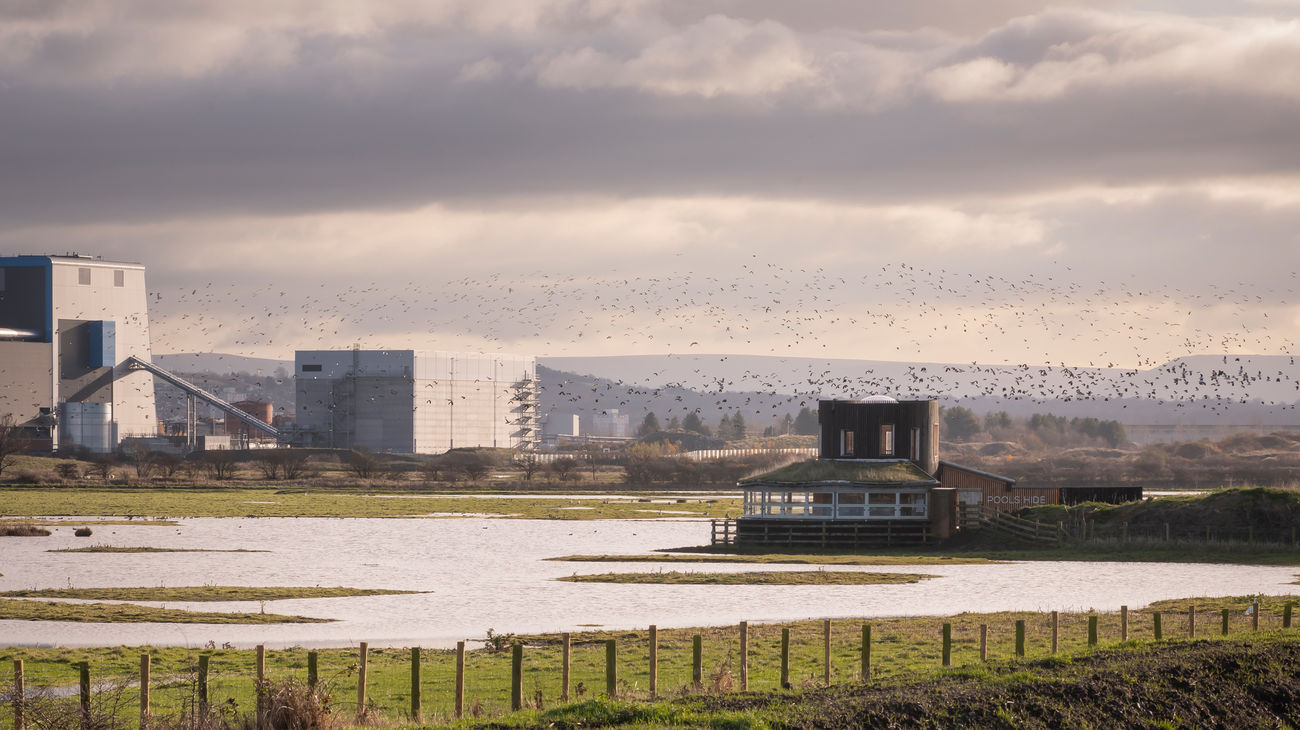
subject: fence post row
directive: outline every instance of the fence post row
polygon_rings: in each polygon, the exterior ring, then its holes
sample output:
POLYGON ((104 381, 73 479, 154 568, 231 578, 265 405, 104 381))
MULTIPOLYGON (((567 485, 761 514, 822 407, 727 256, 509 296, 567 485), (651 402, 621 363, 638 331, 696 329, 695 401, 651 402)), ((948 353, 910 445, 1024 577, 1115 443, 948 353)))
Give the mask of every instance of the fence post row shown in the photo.
POLYGON ((649 666, 649 694, 652 700, 658 697, 658 648, 657 625, 649 625, 649 646, 648 650, 649 666))
POLYGON ((421 651, 419 647, 411 647, 411 704, 410 713, 411 719, 418 723, 421 719, 422 715, 421 678, 421 651))
POLYGON ((90 725, 91 698, 90 695, 91 690, 89 661, 83 661, 79 663, 79 686, 81 717, 81 723, 83 730, 88 730, 90 725))
POLYGON ((457 719, 463 718, 464 710, 465 674, 465 641, 458 641, 456 651, 456 664, 454 698, 454 714, 457 719))
POLYGON ((698 634, 692 636, 692 681, 693 685, 697 690, 702 688, 703 684, 702 636, 698 634))
POLYGON ((780 650, 780 685, 782 689, 789 689, 791 685, 789 681, 789 655, 790 633, 789 628, 783 628, 782 632, 780 650))
POLYGON ((748 691, 748 625, 746 621, 739 622, 739 641, 740 645, 739 654, 739 679, 741 691, 748 691))
POLYGON ((561 702, 568 702, 570 697, 570 673, 571 651, 571 634, 566 632, 562 634, 562 662, 561 673, 562 677, 561 696, 561 702))
POLYGON ((359 647, 360 651, 358 677, 357 698, 357 708, 356 715, 359 722, 364 719, 366 710, 367 686, 368 642, 360 642, 359 647))
POLYGON ((606 641, 606 694, 612 699, 617 697, 617 677, 616 654, 616 640, 610 639, 606 641))
POLYGON ((150 708, 150 655, 143 652, 140 656, 140 671, 139 684, 140 698, 139 705, 140 719, 139 724, 140 730, 147 730, 149 724, 150 708))
POLYGON ((512 644, 511 667, 511 681, 510 686, 512 711, 518 711, 522 709, 522 671, 523 645, 517 641, 512 644))
POLYGON ((265 646, 260 644, 255 647, 255 676, 256 712, 255 727, 259 730, 264 727, 265 701, 265 646))
POLYGON ((22 659, 15 659, 13 664, 14 674, 14 708, 13 712, 14 730, 25 730, 25 719, 24 714, 25 696, 24 665, 22 659))
MULTIPOLYGON (((260 729, 268 724, 266 661, 265 645, 256 645, 255 658, 257 712, 254 726, 260 729)), ((139 713, 141 730, 147 730, 152 723, 151 702, 151 654, 141 652, 139 668, 139 713)), ((25 676, 23 659, 13 660, 13 730, 28 730, 25 702, 25 676)), ((419 723, 422 718, 422 681, 421 648, 410 648, 410 717, 419 723)), ((96 724, 92 716, 90 662, 78 661, 81 728, 89 730, 96 724)), ((516 641, 511 646, 511 710, 523 709, 523 643, 516 641)), ((454 710, 457 720, 464 717, 466 641, 458 641, 456 648, 454 710)), ((366 720, 368 652, 368 642, 359 642, 359 649, 356 720, 366 720)), ((200 718, 210 712, 209 692, 210 654, 198 655, 197 707, 200 718)), ((739 621, 739 690, 749 691, 749 640, 748 621, 739 621)), ((615 639, 605 640, 606 694, 613 699, 618 697, 617 646, 615 639)), ((649 625, 649 697, 658 698, 658 626, 649 625)), ((790 689, 791 628, 782 626, 780 645, 780 687, 790 689)), ((703 636, 692 635, 691 684, 697 690, 703 689, 703 636)), ((562 633, 561 701, 569 702, 571 658, 571 633, 562 633)), ((833 623, 828 619, 823 620, 823 681, 829 685, 833 676, 832 651, 833 623)), ((861 681, 870 682, 872 624, 861 624, 861 681)), ((952 623, 941 623, 941 666, 952 667, 952 623)), ((1026 657, 1026 619, 1015 620, 1015 656, 1026 657)), ((314 689, 318 683, 318 651, 308 651, 307 656, 308 685, 314 689)), ((1087 640, 1089 648, 1099 645, 1099 616, 1087 615, 1087 640)), ((1051 654, 1059 652, 1059 611, 1051 611, 1050 616, 1051 654)), ((988 624, 979 624, 979 661, 987 662, 988 624)), ((1163 611, 1151 611, 1154 641, 1163 641, 1163 611)), ((1187 636, 1194 639, 1197 635, 1197 606, 1189 603, 1187 636)), ((1249 606, 1252 631, 1259 631, 1261 603, 1255 599, 1249 606)), ((1120 640, 1128 640, 1128 606, 1120 606, 1120 640)), ((1289 603, 1282 605, 1281 624, 1284 629, 1292 628, 1293 606, 1289 603)), ((1221 634, 1229 636, 1231 609, 1221 609, 1221 634)))

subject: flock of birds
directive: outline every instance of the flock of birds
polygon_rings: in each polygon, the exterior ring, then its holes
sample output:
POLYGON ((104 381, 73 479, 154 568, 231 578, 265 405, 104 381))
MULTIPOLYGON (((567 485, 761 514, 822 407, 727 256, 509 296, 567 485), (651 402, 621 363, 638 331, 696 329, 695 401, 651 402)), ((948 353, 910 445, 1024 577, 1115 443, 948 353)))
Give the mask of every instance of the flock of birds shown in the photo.
POLYGON ((774 356, 737 371, 724 355, 694 358, 695 368, 678 372, 655 371, 576 389, 573 383, 556 385, 555 399, 577 403, 595 390, 624 393, 602 409, 662 395, 686 403, 682 388, 715 394, 714 406, 724 408, 785 396, 789 402, 884 393, 904 398, 950 395, 1032 401, 1170 401, 1218 411, 1251 401, 1293 410, 1300 399, 1300 374, 1294 364, 1292 331, 1274 333, 1269 312, 1293 306, 1295 272, 1284 290, 1218 285, 1197 290, 1168 286, 1084 284, 1066 268, 1054 274, 983 275, 895 263, 862 272, 765 262, 753 257, 736 263, 729 272, 676 271, 659 275, 488 274, 433 283, 413 280, 399 286, 376 283, 333 288, 323 282, 312 290, 266 288, 262 292, 240 283, 158 291, 151 298, 155 351, 202 349, 286 358, 291 349, 393 348, 535 353, 542 356, 667 353, 689 362, 700 351, 774 356), (900 365, 853 371, 835 367, 831 357, 894 361, 900 365), (1235 354, 1211 363, 1184 357, 1195 353, 1268 353, 1267 368, 1235 354), (1064 363, 1064 352, 1087 352, 1080 362, 1064 363), (735 393, 748 393, 748 403, 731 404, 735 393), (949 364, 912 364, 922 358, 949 364))

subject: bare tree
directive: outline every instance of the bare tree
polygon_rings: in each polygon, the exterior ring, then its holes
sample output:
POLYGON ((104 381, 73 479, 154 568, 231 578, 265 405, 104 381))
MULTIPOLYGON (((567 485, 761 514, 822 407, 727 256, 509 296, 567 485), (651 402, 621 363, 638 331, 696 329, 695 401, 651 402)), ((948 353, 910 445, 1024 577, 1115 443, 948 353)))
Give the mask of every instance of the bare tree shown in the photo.
POLYGON ((531 481, 533 477, 542 465, 536 453, 532 451, 524 450, 518 450, 515 454, 513 460, 514 465, 522 471, 526 481, 531 481))
POLYGON ((95 457, 92 459, 86 473, 97 477, 102 481, 107 482, 112 474, 112 469, 119 464, 112 455, 106 454, 95 457))
POLYGON ((214 450, 205 452, 202 460, 205 467, 212 478, 218 480, 227 480, 234 476, 237 470, 237 458, 234 452, 229 450, 214 450))
POLYGON ((0 475, 8 468, 13 467, 16 462, 16 455, 20 446, 19 431, 12 414, 6 414, 0 417, 0 475))
POLYGON ((367 449, 359 447, 350 451, 344 458, 346 464, 357 478, 366 479, 373 477, 381 469, 382 465, 381 459, 367 449))
POLYGON ((155 451, 151 453, 151 459, 156 468, 161 472, 163 476, 170 478, 174 476, 180 468, 182 464, 182 459, 176 455, 171 453, 155 451))
POLYGON ((276 452, 280 455, 282 476, 287 480, 300 479, 308 473, 308 454, 290 449, 283 449, 276 452))
POLYGON ((578 463, 576 459, 567 456, 558 458, 551 462, 548 466, 549 471, 560 481, 568 481, 576 471, 578 467, 578 463))

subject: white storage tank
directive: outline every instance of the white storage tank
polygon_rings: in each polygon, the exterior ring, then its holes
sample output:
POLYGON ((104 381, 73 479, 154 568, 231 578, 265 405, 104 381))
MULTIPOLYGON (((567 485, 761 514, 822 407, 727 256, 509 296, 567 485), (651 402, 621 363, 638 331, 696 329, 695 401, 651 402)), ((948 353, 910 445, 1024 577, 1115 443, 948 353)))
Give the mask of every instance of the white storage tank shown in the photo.
POLYGON ((113 436, 112 403, 65 402, 62 407, 63 415, 61 422, 61 441, 85 447, 94 453, 107 453, 113 449, 113 436))

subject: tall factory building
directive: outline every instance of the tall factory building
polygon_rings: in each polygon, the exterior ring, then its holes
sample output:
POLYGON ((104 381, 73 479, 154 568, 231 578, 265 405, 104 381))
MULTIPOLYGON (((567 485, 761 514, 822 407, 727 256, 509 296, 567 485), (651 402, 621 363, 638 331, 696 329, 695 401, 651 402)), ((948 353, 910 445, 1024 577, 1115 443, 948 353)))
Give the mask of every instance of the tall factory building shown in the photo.
POLYGON ((355 350, 298 351, 295 355, 296 423, 307 445, 338 448, 362 447, 378 452, 435 454, 462 447, 534 448, 538 439, 536 361, 534 356, 421 350, 355 350))
POLYGON ((95 452, 113 451, 123 437, 156 435, 156 413, 151 375, 128 367, 126 360, 132 355, 149 362, 151 355, 144 266, 71 254, 0 257, 0 417, 9 414, 37 444, 48 439, 51 448, 85 447, 95 452))

